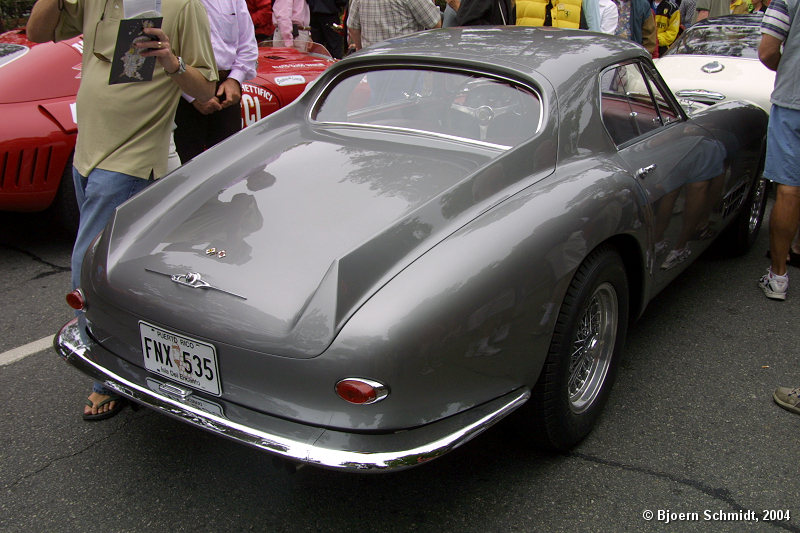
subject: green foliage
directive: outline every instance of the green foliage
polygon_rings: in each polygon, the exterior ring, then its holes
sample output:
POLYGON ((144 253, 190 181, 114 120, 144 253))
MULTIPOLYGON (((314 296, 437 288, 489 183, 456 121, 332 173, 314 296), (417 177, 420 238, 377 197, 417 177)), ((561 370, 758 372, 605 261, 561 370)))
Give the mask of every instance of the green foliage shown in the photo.
POLYGON ((24 25, 30 12, 35 0, 0 0, 0 30, 9 30, 21 25, 24 25))

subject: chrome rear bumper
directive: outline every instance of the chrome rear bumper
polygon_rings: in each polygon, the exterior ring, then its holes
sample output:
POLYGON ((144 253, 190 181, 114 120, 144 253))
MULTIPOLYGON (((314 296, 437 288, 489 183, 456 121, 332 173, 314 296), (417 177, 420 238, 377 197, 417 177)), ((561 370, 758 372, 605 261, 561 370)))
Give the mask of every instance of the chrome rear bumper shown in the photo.
POLYGON ((518 390, 466 411, 418 428, 385 434, 367 434, 343 432, 301 424, 249 410, 242 417, 243 407, 219 401, 223 414, 211 412, 190 404, 178 395, 169 394, 169 383, 156 391, 123 378, 92 361, 91 355, 106 349, 82 334, 76 318, 63 327, 54 340, 54 348, 66 361, 105 386, 134 401, 162 413, 208 431, 280 456, 288 460, 327 468, 360 471, 393 471, 411 467, 436 458, 472 439, 524 403, 531 396, 528 390, 518 390))

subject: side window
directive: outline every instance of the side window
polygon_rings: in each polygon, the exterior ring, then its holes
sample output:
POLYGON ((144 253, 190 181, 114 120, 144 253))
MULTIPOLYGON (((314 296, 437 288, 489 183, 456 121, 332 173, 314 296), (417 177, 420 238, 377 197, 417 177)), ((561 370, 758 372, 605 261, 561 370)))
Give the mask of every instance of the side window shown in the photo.
MULTIPOLYGON (((617 145, 619 145, 648 133, 663 126, 662 116, 659 112, 659 106, 654 99, 652 90, 653 86, 644 76, 635 62, 610 68, 601 74, 601 110, 602 118, 606 128, 617 145)), ((666 106, 667 101, 662 99, 666 106)))

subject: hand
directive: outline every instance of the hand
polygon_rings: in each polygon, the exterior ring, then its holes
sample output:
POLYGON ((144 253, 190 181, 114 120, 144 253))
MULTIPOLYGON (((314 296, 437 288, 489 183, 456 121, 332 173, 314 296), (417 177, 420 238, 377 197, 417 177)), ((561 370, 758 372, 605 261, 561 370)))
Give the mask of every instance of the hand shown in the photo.
POLYGON ((221 104, 221 108, 226 108, 234 105, 238 105, 241 98, 241 88, 239 83, 236 79, 228 78, 220 84, 216 93, 220 100, 222 100, 221 104))
POLYGON ((140 49, 140 54, 144 57, 156 57, 162 68, 168 72, 176 72, 179 67, 179 61, 172 51, 170 46, 169 37, 159 28, 144 28, 143 32, 155 40, 141 40, 134 43, 135 46, 140 49))
POLYGON ((203 115, 209 115, 215 112, 220 111, 224 107, 222 103, 221 104, 217 98, 213 98, 209 100, 204 102, 196 99, 192 101, 193 106, 203 115))

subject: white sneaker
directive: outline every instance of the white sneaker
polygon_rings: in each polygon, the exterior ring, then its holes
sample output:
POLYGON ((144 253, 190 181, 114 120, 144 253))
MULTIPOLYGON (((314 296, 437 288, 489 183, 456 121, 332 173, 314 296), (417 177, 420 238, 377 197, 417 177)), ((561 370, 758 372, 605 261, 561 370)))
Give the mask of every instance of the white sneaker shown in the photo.
POLYGON ((767 272, 759 281, 759 285, 762 289, 768 298, 778 300, 785 300, 787 295, 789 282, 788 273, 782 276, 775 275, 769 267, 767 272))

